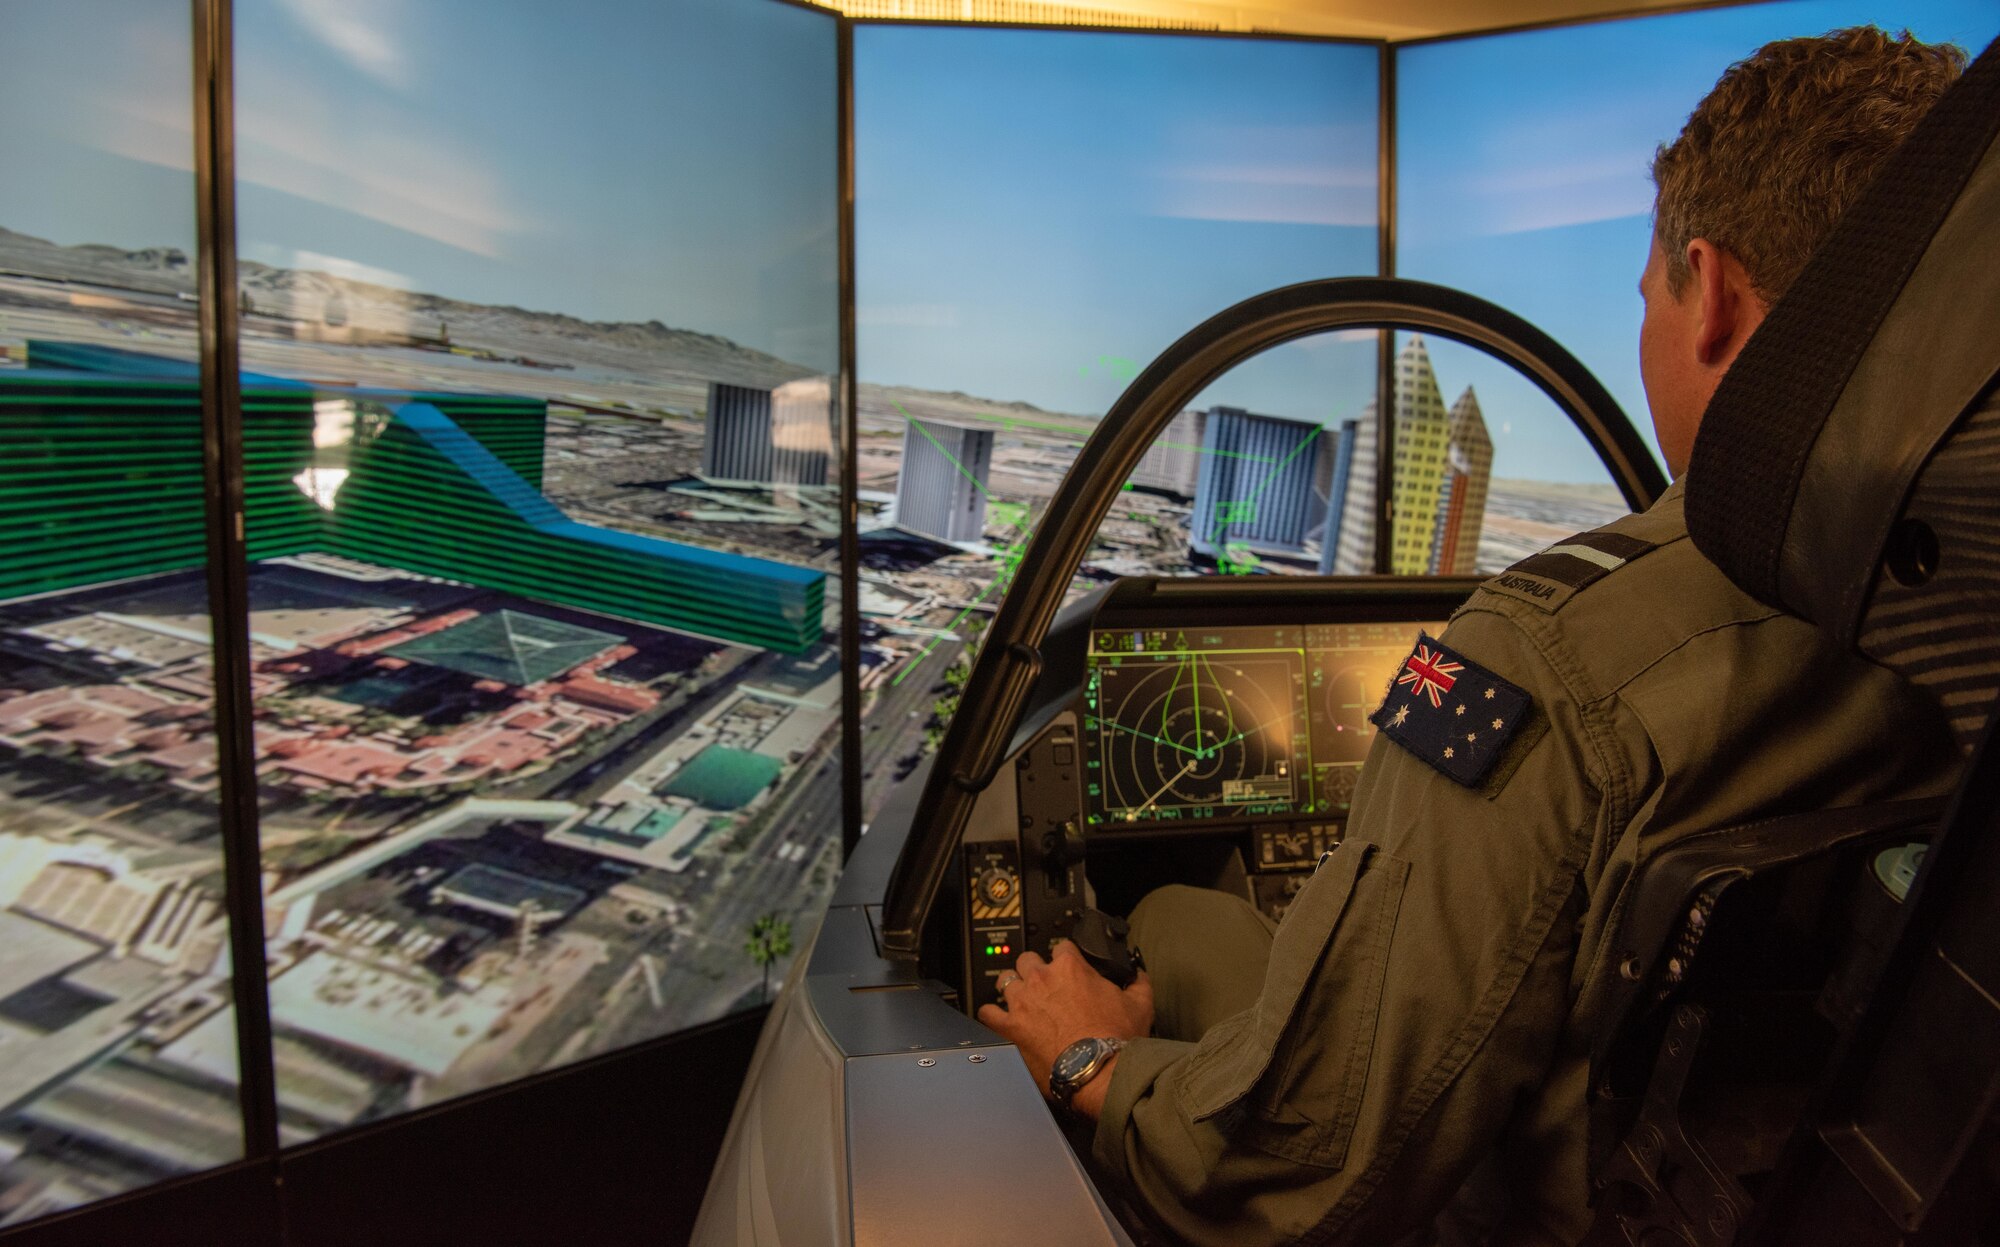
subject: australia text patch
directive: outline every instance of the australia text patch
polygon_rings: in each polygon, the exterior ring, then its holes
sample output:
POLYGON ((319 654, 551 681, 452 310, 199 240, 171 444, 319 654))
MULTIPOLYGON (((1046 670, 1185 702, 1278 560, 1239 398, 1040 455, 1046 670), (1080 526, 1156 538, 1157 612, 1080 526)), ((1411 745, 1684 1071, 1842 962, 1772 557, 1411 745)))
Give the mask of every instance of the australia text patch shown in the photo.
POLYGON ((1529 714, 1532 702, 1527 692, 1420 633, 1415 649, 1398 670, 1386 698, 1370 719, 1385 735, 1459 784, 1474 788, 1484 779, 1529 714))
POLYGON ((1615 532, 1600 531, 1577 534, 1519 562, 1485 583, 1486 589, 1513 597, 1554 613, 1576 593, 1606 575, 1657 547, 1652 543, 1615 532))

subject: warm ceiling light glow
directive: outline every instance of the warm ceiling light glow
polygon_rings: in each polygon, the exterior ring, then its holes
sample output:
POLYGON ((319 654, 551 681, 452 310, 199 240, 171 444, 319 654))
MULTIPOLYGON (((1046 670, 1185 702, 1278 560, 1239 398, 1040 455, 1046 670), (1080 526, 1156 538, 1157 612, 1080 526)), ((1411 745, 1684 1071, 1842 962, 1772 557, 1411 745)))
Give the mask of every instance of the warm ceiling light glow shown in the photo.
POLYGON ((1688 0, 1235 0, 847 0, 822 0, 825 6, 853 18, 1229 32, 1259 32, 1397 40, 1477 32, 1538 23, 1572 21, 1647 10, 1687 7, 1688 0))
POLYGON ((1015 23, 1064 26, 1109 26, 1155 29, 1234 31, 1256 28, 1241 23, 1242 11, 1231 5, 1163 0, 1159 3, 1091 3, 1052 3, 1041 0, 830 0, 828 7, 855 18, 986 23, 1015 23))

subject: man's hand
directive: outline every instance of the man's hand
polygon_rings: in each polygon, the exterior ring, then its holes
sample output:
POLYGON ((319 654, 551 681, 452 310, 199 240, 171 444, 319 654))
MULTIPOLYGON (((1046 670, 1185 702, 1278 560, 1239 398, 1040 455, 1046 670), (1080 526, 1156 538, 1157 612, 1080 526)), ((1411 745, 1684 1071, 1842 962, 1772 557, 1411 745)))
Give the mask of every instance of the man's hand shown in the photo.
MULTIPOLYGON (((991 1004, 980 1008, 977 1019, 1017 1045, 1037 1085, 1047 1094, 1052 1063, 1067 1045, 1084 1038, 1137 1038, 1150 1033, 1154 1011, 1151 982, 1143 970, 1129 987, 1121 990, 1092 969, 1072 944, 1065 940, 1056 944, 1048 961, 1032 951, 1020 956, 1015 973, 1001 973, 1004 1008, 991 1004)), ((1076 1094, 1071 1107, 1095 1121, 1101 1109, 1114 1059, 1076 1094)))

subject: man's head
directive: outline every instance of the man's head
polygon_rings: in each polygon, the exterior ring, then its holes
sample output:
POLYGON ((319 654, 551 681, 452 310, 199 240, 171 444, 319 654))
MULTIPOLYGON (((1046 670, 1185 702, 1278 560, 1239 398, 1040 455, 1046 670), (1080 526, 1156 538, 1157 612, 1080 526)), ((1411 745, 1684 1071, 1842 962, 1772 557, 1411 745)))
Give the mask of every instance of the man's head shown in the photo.
POLYGON ((1965 67, 1965 52, 1950 44, 1929 44, 1858 26, 1817 37, 1772 42, 1729 69, 1694 111, 1677 140, 1660 148, 1652 165, 1657 188, 1653 247, 1639 286, 1646 308, 1641 335, 1642 374, 1660 445, 1675 476, 1685 468, 1702 414, 1718 383, 1771 304, 1787 290, 1843 212, 1965 67))

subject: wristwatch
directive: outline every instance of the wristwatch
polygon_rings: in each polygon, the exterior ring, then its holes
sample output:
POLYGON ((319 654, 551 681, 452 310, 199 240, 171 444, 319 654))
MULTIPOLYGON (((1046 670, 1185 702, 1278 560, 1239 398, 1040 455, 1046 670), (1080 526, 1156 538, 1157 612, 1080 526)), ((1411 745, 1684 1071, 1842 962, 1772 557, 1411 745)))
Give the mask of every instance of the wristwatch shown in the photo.
POLYGON ((1061 1107, 1068 1108, 1077 1092, 1104 1068, 1127 1041, 1121 1038, 1083 1038, 1067 1046, 1053 1061, 1050 1078, 1050 1094, 1061 1107))

